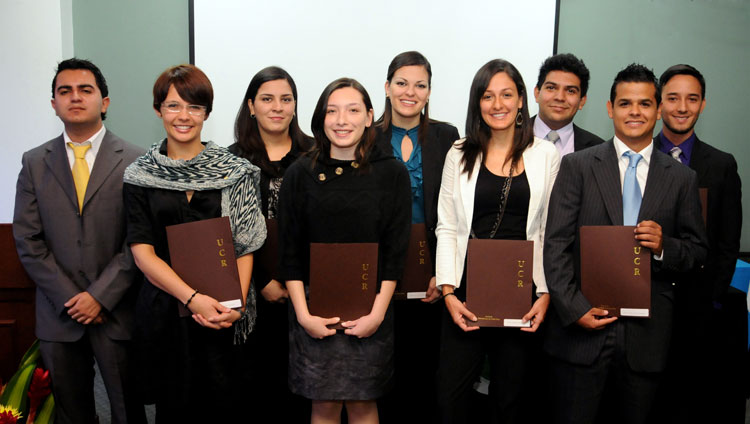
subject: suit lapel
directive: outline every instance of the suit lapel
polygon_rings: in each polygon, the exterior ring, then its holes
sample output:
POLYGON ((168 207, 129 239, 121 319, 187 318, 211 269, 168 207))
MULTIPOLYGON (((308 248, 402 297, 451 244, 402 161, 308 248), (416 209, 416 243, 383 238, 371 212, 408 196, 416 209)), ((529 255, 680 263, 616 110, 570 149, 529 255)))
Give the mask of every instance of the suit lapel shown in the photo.
POLYGON ((460 180, 461 200, 463 205, 467 228, 471 231, 473 216, 474 202, 476 185, 482 162, 482 155, 480 154, 476 159, 474 168, 470 178, 468 178, 468 174, 461 170, 459 176, 460 180))
POLYGON ((107 131, 104 136, 101 145, 97 154, 87 187, 83 205, 85 209, 85 206, 101 187, 104 182, 122 160, 121 154, 123 147, 120 140, 115 138, 107 131))
POLYGON ((47 148, 47 154, 44 159, 47 167, 54 176, 65 193, 78 211, 78 202, 70 164, 65 147, 63 136, 61 135, 50 143, 47 148))
POLYGON ((622 189, 620 183, 619 168, 616 153, 612 139, 610 139, 604 148, 598 151, 594 156, 595 160, 592 166, 592 171, 606 207, 610 220, 613 225, 622 225, 623 219, 622 189))
POLYGON ((536 163, 536 141, 532 146, 526 149, 523 153, 523 158, 525 167, 525 171, 531 194, 528 209, 530 211, 534 211, 539 208, 539 204, 544 197, 544 194, 540 196, 534 196, 533 193, 537 192, 544 193, 543 189, 539 189, 539 187, 543 187, 545 167, 529 167, 528 164, 532 163, 536 163))
POLYGON ((652 154, 648 172, 646 185, 638 219, 639 222, 644 219, 654 216, 656 211, 660 204, 660 200, 665 187, 669 187, 672 183, 671 178, 671 174, 667 171, 670 167, 679 164, 675 160, 660 151, 654 147, 652 154))

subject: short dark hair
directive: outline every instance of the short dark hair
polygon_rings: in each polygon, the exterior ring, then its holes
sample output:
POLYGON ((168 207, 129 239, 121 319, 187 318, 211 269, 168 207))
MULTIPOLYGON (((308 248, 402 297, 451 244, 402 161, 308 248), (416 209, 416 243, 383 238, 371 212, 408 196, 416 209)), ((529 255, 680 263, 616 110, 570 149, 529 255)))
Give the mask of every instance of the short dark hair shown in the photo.
POLYGON ((673 65, 663 72, 659 79, 660 89, 663 89, 664 85, 673 77, 677 75, 688 75, 697 79, 701 87, 701 97, 705 99, 705 80, 702 74, 697 69, 690 65, 686 64, 679 64, 677 65, 673 65))
POLYGON ((616 95, 616 88, 618 84, 629 82, 636 83, 640 82, 653 84, 655 89, 655 98, 657 107, 661 103, 660 86, 652 70, 643 65, 635 63, 632 63, 618 73, 615 78, 611 87, 610 94, 610 102, 614 103, 616 95))
POLYGON ((493 77, 499 73, 506 73, 515 84, 519 96, 522 100, 522 108, 517 111, 522 123, 515 123, 513 141, 510 154, 508 158, 514 162, 520 160, 525 149, 533 143, 533 126, 530 119, 528 110, 527 91, 521 74, 513 64, 503 59, 495 59, 488 62, 477 71, 471 86, 466 122, 466 138, 461 147, 463 153, 461 162, 466 173, 471 177, 477 157, 480 153, 486 155, 491 135, 491 129, 483 119, 480 104, 482 98, 493 77))
POLYGON ((297 87, 290 74, 280 67, 270 66, 261 70, 254 75, 249 84, 237 115, 235 123, 235 138, 240 154, 267 173, 275 177, 281 177, 278 169, 272 165, 259 131, 257 121, 251 114, 248 102, 250 100, 254 101, 261 86, 268 81, 285 80, 290 86, 295 103, 294 114, 289 125, 289 135, 293 142, 302 150, 307 150, 311 142, 311 138, 304 133, 299 126, 297 111, 297 87))
MULTIPOLYGON (((408 51, 399 54, 392 59, 387 71, 387 80, 390 84, 396 71, 401 68, 407 66, 423 66, 428 76, 428 88, 431 88, 431 79, 432 75, 431 66, 426 57, 418 51, 408 51)), ((392 115, 392 105, 389 97, 386 96, 383 115, 379 118, 376 124, 385 130, 391 125, 392 115)), ((418 133, 419 142, 422 143, 426 135, 430 121, 429 116, 429 102, 424 107, 423 112, 420 118, 420 127, 418 133)))
POLYGON ((548 73, 552 71, 560 71, 574 73, 580 80, 581 97, 586 97, 590 78, 590 73, 583 61, 572 54, 567 53, 550 56, 542 63, 540 68, 536 88, 541 89, 548 73))
MULTIPOLYGON (((52 98, 55 98, 55 93, 57 77, 62 71, 69 70, 89 70, 94 76, 96 84, 102 95, 102 99, 108 97, 108 88, 106 80, 98 67, 88 60, 75 58, 71 58, 61 61, 58 65, 52 83, 52 98)), ((100 114, 102 120, 106 120, 106 111, 100 114)))
POLYGON ((190 104, 200 105, 206 107, 206 112, 205 117, 207 118, 212 110, 213 94, 213 89, 210 81, 203 71, 193 65, 187 64, 183 64, 168 68, 156 79, 153 89, 153 108, 158 111, 161 109, 161 105, 167 97, 170 86, 174 86, 180 97, 190 104))
MULTIPOLYGON (((325 158, 330 158, 330 149, 331 143, 325 132, 325 118, 328 105, 328 101, 332 93, 339 89, 350 87, 358 91, 362 96, 367 113, 373 109, 371 100, 365 88, 356 80, 352 78, 339 78, 328 85, 323 91, 314 110, 311 123, 311 128, 315 141, 315 146, 311 152, 313 160, 313 167, 321 154, 325 158)), ((373 149, 375 142, 375 133, 372 126, 366 127, 355 152, 355 160, 360 164, 359 168, 362 172, 367 169, 369 155, 373 149)))

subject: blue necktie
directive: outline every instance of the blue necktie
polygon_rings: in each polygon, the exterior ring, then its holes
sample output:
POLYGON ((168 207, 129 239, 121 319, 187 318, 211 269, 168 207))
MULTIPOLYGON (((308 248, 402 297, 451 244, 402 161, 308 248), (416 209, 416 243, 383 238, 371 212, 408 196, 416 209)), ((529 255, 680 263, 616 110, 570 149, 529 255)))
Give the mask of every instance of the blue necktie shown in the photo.
POLYGON ((625 173, 623 189, 623 225, 636 225, 641 204, 642 198, 640 187, 636 175, 636 170, 638 162, 642 159, 641 155, 628 150, 623 155, 629 158, 629 163, 625 173))

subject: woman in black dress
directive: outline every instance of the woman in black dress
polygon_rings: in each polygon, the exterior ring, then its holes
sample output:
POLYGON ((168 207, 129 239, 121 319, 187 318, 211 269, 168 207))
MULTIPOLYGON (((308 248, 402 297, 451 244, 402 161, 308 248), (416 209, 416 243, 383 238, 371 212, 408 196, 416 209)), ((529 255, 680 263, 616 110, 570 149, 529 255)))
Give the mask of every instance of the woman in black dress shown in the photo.
MULTIPOLYGON (((489 388, 491 423, 523 422, 523 411, 519 406, 527 368, 540 365, 527 363, 533 348, 533 334, 545 318, 549 302, 542 261, 542 253, 548 201, 560 163, 558 152, 552 143, 534 137, 527 107, 527 94, 521 75, 511 63, 497 58, 487 63, 477 72, 471 87, 466 125, 466 138, 456 142, 446 156, 439 198, 437 236, 437 286, 441 289, 446 307, 443 315, 437 389, 442 422, 449 423, 469 422, 469 396, 487 355, 490 366, 490 384, 489 388), (534 241, 533 280, 536 288, 535 299, 522 320, 530 323, 530 327, 519 330, 508 328, 481 328, 469 325, 477 318, 464 304, 466 292, 466 256, 469 237, 491 239, 530 240, 534 241)), ((540 383, 529 396, 538 396, 544 383, 540 383)))
MULTIPOLYGON (((425 224, 431 257, 435 259, 436 245, 435 229, 437 222, 437 206, 441 175, 446 154, 452 145, 459 137, 457 129, 450 124, 434 120, 429 117, 429 101, 432 74, 430 62, 420 52, 411 51, 398 54, 388 66, 385 88, 386 96, 384 113, 376 123, 377 145, 386 152, 390 152, 405 164, 410 176, 412 199, 412 224, 425 224)), ((433 383, 437 366, 440 331, 439 321, 442 305, 434 303, 439 297, 434 275, 429 281, 424 281, 427 296, 420 301, 396 299, 395 304, 395 362, 396 374, 394 391, 381 403, 381 411, 387 420, 399 419, 409 421, 419 420, 434 421, 436 408, 436 396, 433 383)))
POLYGON ((255 316, 254 297, 249 289, 253 252, 263 244, 266 232, 255 189, 258 178, 258 168, 211 142, 201 141, 201 129, 212 109, 213 91, 210 81, 200 69, 191 65, 179 65, 166 70, 155 82, 153 107, 163 122, 167 136, 125 170, 124 189, 128 220, 128 239, 136 264, 146 277, 137 302, 137 324, 140 349, 148 359, 141 371, 149 380, 145 389, 151 392, 150 402, 156 402, 157 422, 237 421, 247 413, 239 408, 237 372, 240 362, 233 342, 242 342, 251 330, 255 316), (214 218, 228 215, 231 223, 234 245, 243 296, 247 299, 244 311, 225 308, 213 298, 190 287, 171 268, 166 233, 166 226, 214 218), (178 303, 188 308, 192 316, 179 318, 178 303))
POLYGON ((373 116, 371 101, 365 89, 355 80, 342 78, 328 85, 319 99, 312 118, 315 147, 311 153, 297 161, 287 170, 281 190, 279 215, 281 268, 294 309, 290 322, 290 348, 289 381, 292 391, 312 400, 312 422, 338 422, 344 405, 350 423, 369 423, 378 421, 376 400, 390 388, 393 372, 393 320, 390 302, 396 283, 402 271, 411 215, 409 177, 405 167, 391 156, 375 148, 371 127, 373 116), (339 322, 339 318, 312 316, 308 310, 306 291, 308 280, 310 243, 363 243, 379 243, 379 265, 378 269, 379 289, 370 313, 355 320, 341 323, 347 330, 338 332, 325 326, 339 322))
MULTIPOLYGON (((271 66, 261 70, 251 79, 235 121, 235 143, 228 147, 229 151, 248 160, 260 169, 260 195, 261 211, 266 219, 273 220, 277 219, 279 190, 286 170, 301 154, 311 148, 314 141, 300 130, 297 115, 297 87, 291 76, 282 68, 271 66)), ((249 378, 255 380, 250 386, 251 397, 270 411, 275 411, 279 421, 298 421, 303 416, 309 415, 309 410, 295 404, 299 398, 294 399, 288 389, 287 376, 288 353, 287 290, 278 279, 275 268, 278 261, 278 252, 268 250, 272 247, 265 244, 255 256, 252 287, 261 295, 256 297, 258 314, 252 345, 247 350, 251 360, 249 378)), ((277 234, 271 234, 275 226, 269 225, 269 240, 277 240, 277 234)))

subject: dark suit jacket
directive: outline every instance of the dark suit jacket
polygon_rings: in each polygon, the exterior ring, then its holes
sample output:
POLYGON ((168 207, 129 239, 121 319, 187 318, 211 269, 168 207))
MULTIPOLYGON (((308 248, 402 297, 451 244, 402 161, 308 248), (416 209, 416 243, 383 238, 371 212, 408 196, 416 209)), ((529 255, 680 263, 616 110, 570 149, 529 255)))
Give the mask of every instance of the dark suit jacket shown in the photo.
MULTIPOLYGON (((435 230, 437 223, 437 206, 443 167, 446 155, 454 142, 460 138, 457 129, 448 123, 438 122, 431 122, 429 126, 426 140, 422 145, 422 156, 424 203, 425 222, 428 234, 428 241, 433 259, 435 258, 436 250, 436 243, 435 230)), ((377 126, 376 131, 376 145, 389 155, 393 152, 391 141, 392 133, 390 127, 384 130, 377 126)))
POLYGON ((122 191, 124 169, 144 152, 106 130, 94 163, 80 216, 72 174, 62 135, 24 153, 17 185, 13 224, 14 237, 21 262, 37 287, 36 306, 36 336, 42 340, 58 342, 69 342, 77 340, 84 334, 85 326, 70 318, 64 305, 70 298, 82 291, 88 291, 101 305, 106 314, 105 331, 112 339, 125 340, 131 338, 133 327, 134 301, 137 290, 131 290, 136 271, 130 250, 125 243, 125 215, 122 191))
MULTIPOLYGON (((573 124, 574 134, 574 151, 577 152, 586 148, 595 146, 604 142, 604 140, 598 136, 573 124)), ((537 119, 536 114, 532 119, 532 126, 533 124, 533 120, 537 119)), ((544 136, 538 138, 544 138, 544 136)))
MULTIPOLYGON (((707 230, 709 249, 705 266, 701 273, 706 284, 700 298, 711 299, 718 301, 727 290, 732 280, 740 248, 742 219, 741 182, 737 170, 737 163, 732 155, 719 150, 696 138, 689 167, 696 171, 699 188, 708 188, 707 217, 707 230)), ((660 148, 662 138, 658 134, 654 139, 655 148, 660 148)))
MULTIPOLYGON (((575 322, 592 307, 580 290, 580 258, 578 230, 583 225, 623 225, 621 185, 614 142, 610 140, 603 144, 563 157, 559 173, 552 192, 547 224, 544 254, 544 267, 552 302, 552 310, 548 315, 545 350, 555 357, 576 364, 589 365, 595 362, 604 344, 605 331, 586 331, 575 322)), ((654 148, 650 163, 646 185, 638 221, 652 220, 661 225, 663 234, 663 261, 652 261, 651 319, 621 319, 618 325, 624 325, 626 334, 626 360, 634 371, 659 372, 665 368, 673 320, 674 286, 684 278, 681 273, 693 269, 705 259, 707 242, 702 220, 695 173, 687 167, 681 166, 670 157, 654 148)))

